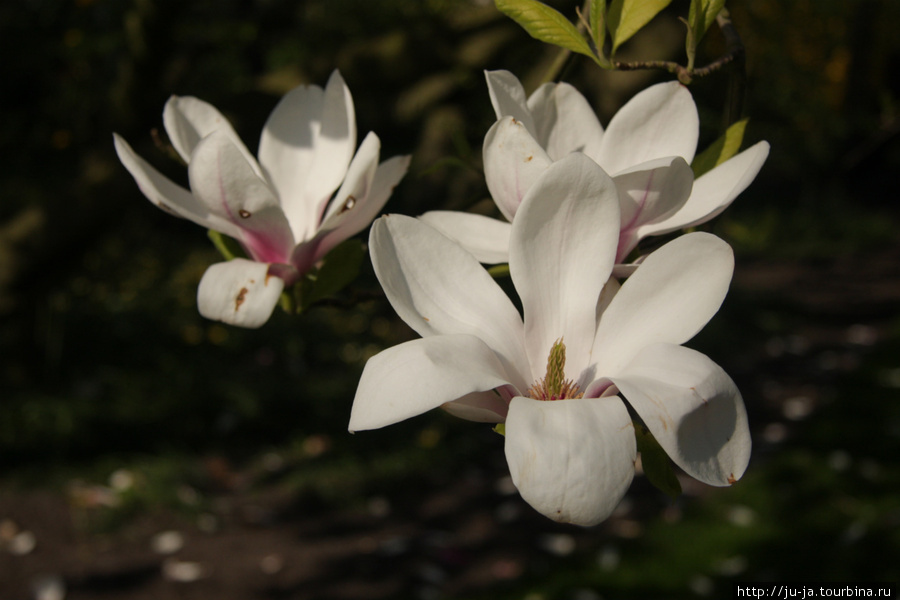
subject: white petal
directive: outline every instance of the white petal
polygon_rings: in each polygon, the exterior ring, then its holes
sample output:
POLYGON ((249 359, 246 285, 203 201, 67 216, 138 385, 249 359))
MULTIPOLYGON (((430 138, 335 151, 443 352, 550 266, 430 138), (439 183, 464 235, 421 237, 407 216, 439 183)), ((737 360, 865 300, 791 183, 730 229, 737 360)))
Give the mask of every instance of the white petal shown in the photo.
POLYGON ((261 136, 259 153, 261 165, 277 191, 297 239, 311 239, 317 227, 320 206, 338 187, 345 176, 356 146, 356 125, 352 97, 338 71, 334 70, 324 91, 316 86, 301 86, 288 93, 278 104, 268 119, 261 136))
POLYGON ((506 116, 510 116, 523 123, 528 130, 534 134, 535 130, 534 123, 528 106, 525 92, 521 83, 511 72, 504 70, 485 71, 490 98, 498 121, 506 116))
POLYGON ((600 319, 592 355, 598 365, 598 375, 611 377, 620 373, 633 357, 645 347, 658 343, 680 344, 690 339, 707 323, 718 310, 727 293, 733 270, 734 262, 732 250, 728 244, 711 234, 696 232, 679 237, 650 254, 625 282, 600 319))
POLYGON ((374 221, 370 235, 370 250, 374 269, 388 299, 400 317, 423 337, 440 334, 464 333, 479 337, 500 357, 507 374, 507 381, 524 390, 531 384, 524 352, 523 326, 519 313, 504 292, 470 253, 429 226, 415 219, 399 215, 390 215, 374 221))
POLYGON ((499 423, 505 421, 508 405, 495 390, 481 392, 474 392, 442 405, 443 409, 453 416, 467 420, 486 423, 499 423))
POLYGON ((621 374, 611 379, 638 414, 656 439, 677 465, 693 477, 710 485, 725 486, 733 483, 743 475, 749 461, 751 444, 746 412, 740 393, 733 382, 721 368, 703 354, 677 345, 661 344, 646 348, 637 355, 621 374))
POLYGON ((379 163, 380 149, 381 145, 380 140, 374 132, 369 132, 358 149, 349 166, 344 180, 339 189, 328 205, 321 222, 320 230, 334 229, 358 204, 366 201, 379 163))
POLYGON ((485 136, 483 151, 484 166, 486 182, 493 199, 505 217, 511 222, 525 194, 534 182, 547 168, 552 162, 546 153, 521 122, 511 117, 504 117, 493 125, 485 136))
POLYGON ((207 207, 198 201, 189 191, 174 183, 137 155, 126 141, 117 134, 113 134, 115 149, 120 160, 133 177, 143 194, 154 204, 160 208, 177 216, 190 220, 203 227, 215 230, 235 238, 239 237, 239 228, 229 221, 216 214, 212 214, 207 207))
POLYGON ((581 93, 569 83, 547 84, 538 88, 528 99, 527 103, 535 123, 535 137, 547 152, 552 160, 557 160, 574 151, 583 152, 589 156, 597 153, 604 131, 594 111, 581 93))
MULTIPOLYGON (((326 255, 332 248, 368 227, 387 202, 397 185, 407 172, 410 160, 410 156, 395 156, 378 165, 368 189, 364 196, 358 197, 352 205, 348 204, 349 197, 344 197, 340 191, 335 199, 344 198, 342 206, 349 207, 342 215, 334 215, 334 228, 320 231, 314 239, 307 244, 301 244, 295 252, 293 261, 299 270, 304 272, 326 255)), ((331 225, 327 222, 323 227, 331 225)))
POLYGON ((454 211, 429 211, 418 218, 433 227, 452 240, 458 243, 475 256, 479 262, 491 264, 506 263, 509 259, 509 241, 512 224, 481 215, 454 211))
POLYGON ((215 131, 223 131, 245 157, 257 174, 261 173, 255 159, 249 152, 229 121, 212 105, 195 97, 187 97, 171 96, 164 107, 163 118, 165 128, 172 144, 185 162, 189 164, 194 150, 201 139, 215 131))
POLYGON ((474 392, 485 391, 507 384, 502 375, 502 367, 491 349, 473 335, 439 335, 407 342, 385 350, 369 359, 363 371, 353 404, 348 428, 351 432, 380 428, 418 415, 474 392))
POLYGON ((240 240, 257 260, 269 263, 288 263, 293 249, 294 240, 285 216, 267 183, 256 174, 229 136, 217 131, 204 138, 195 148, 192 161, 189 166, 189 175, 192 189, 196 197, 212 211, 240 228, 240 240))
POLYGON ((523 497, 532 507, 553 520, 585 526, 595 525, 609 516, 626 492, 633 478, 636 447, 632 422, 623 403, 617 397, 553 401, 539 401, 516 396, 511 402, 505 428, 505 452, 513 481, 523 497))
POLYGON ((550 350, 557 339, 562 338, 567 348, 566 374, 569 378, 578 380, 583 369, 588 366, 594 331, 598 298, 612 270, 619 233, 619 208, 617 191, 611 178, 589 158, 579 153, 573 153, 551 165, 526 194, 513 225, 510 243, 510 273, 523 305, 528 355, 534 376, 543 376, 550 350))
POLYGON ((211 265, 204 274, 198 288, 198 310, 204 317, 247 328, 258 328, 268 320, 283 290, 284 282, 279 278, 268 274, 268 264, 242 259, 235 259, 230 261, 211 265))
POLYGON ((695 180, 692 193, 682 209, 663 221, 645 226, 641 230, 641 236, 662 234, 703 223, 720 214, 753 181, 767 158, 769 151, 769 143, 760 142, 724 162, 695 180))
POLYGON ((592 157, 611 174, 615 174, 632 166, 658 158, 669 156, 681 156, 690 164, 696 150, 699 128, 699 119, 696 107, 688 89, 676 81, 654 85, 639 93, 621 108, 611 120, 602 139, 597 155, 592 157))
POLYGON ((621 227, 619 248, 617 254, 617 261, 623 260, 639 241, 643 225, 660 221, 673 214, 684 206, 690 195, 693 183, 693 172, 682 157, 667 157, 647 162, 625 170, 613 177, 619 192, 621 215, 621 227))

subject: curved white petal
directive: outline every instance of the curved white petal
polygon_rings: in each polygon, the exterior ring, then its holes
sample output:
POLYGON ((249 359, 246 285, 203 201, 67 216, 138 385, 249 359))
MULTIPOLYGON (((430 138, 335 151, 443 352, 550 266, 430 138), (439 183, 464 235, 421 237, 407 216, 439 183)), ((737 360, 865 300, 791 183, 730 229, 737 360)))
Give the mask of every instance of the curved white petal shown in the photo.
POLYGON ((678 345, 659 344, 642 349, 620 375, 610 378, 638 414, 656 439, 677 465, 694 478, 714 486, 729 486, 742 476, 749 462, 751 443, 745 407, 738 389, 721 367, 699 352, 678 345))
POLYGON ((278 277, 268 274, 268 264, 243 259, 234 259, 227 262, 213 264, 205 272, 200 282, 197 295, 199 312, 206 318, 222 321, 229 324, 249 328, 258 328, 268 320, 284 288, 284 281, 278 277))
POLYGON ((510 223, 480 215, 455 211, 431 211, 417 217, 422 221, 433 227, 452 240, 458 243, 471 253, 479 262, 490 264, 505 263, 509 261, 509 241, 512 227, 510 223))
POLYGON ((508 405, 495 390, 480 392, 473 392, 453 401, 445 403, 441 406, 445 411, 454 416, 467 420, 486 423, 499 423, 505 421, 508 405))
POLYGON ((505 427, 505 452, 513 481, 523 497, 532 507, 553 520, 585 526, 595 525, 608 517, 624 495, 633 479, 636 448, 633 425, 624 404, 617 397, 551 401, 540 401, 517 396, 511 401, 505 427))
POLYGON ((259 154, 261 165, 275 188, 297 239, 311 239, 318 225, 319 208, 339 186, 345 175, 356 145, 356 127, 353 103, 349 90, 338 72, 334 70, 324 91, 316 86, 299 86, 284 96, 269 117, 261 135, 259 154))
MULTIPOLYGON (((333 229, 321 231, 308 245, 301 244, 294 253, 294 262, 300 271, 304 272, 326 255, 332 248, 368 227, 384 206, 400 181, 407 172, 410 160, 410 156, 396 156, 382 162, 377 168, 366 195, 360 198, 342 215, 335 215, 336 224, 333 229)), ((346 197, 343 206, 348 206, 346 197)), ((343 197, 338 193, 337 198, 343 197)))
POLYGON ((498 121, 506 116, 511 116, 523 123, 528 130, 534 134, 535 129, 524 89, 518 78, 510 72, 505 70, 485 71, 490 98, 498 121))
POLYGON ((213 105, 194 97, 181 97, 172 95, 164 106, 163 117, 164 126, 172 144, 185 162, 189 164, 194 150, 201 139, 215 131, 223 131, 246 158, 257 174, 261 174, 258 164, 230 123, 213 105))
POLYGON ((580 151, 590 156, 598 151, 604 131, 594 111, 585 98, 575 87, 565 82, 555 84, 547 83, 538 88, 528 99, 527 103, 534 121, 535 137, 547 152, 551 159, 555 161, 574 151, 580 151))
POLYGON ((594 331, 598 298, 612 271, 618 238, 620 216, 617 191, 611 178, 589 158, 579 153, 573 153, 551 165, 526 194, 513 225, 510 243, 510 274, 523 305, 528 358, 535 378, 544 374, 549 353, 556 340, 563 338, 567 351, 566 375, 576 381, 589 361, 594 331))
POLYGON ((622 261, 637 244, 642 226, 648 223, 654 223, 665 219, 683 207, 689 198, 694 180, 691 168, 681 157, 666 157, 641 164, 619 173, 613 179, 619 192, 621 215, 621 229, 617 260, 622 261))
POLYGON ((769 143, 762 141, 745 150, 696 179, 690 197, 681 210, 662 221, 644 226, 640 231, 641 237, 662 234, 703 223, 717 216, 729 206, 732 201, 752 183, 767 158, 769 151, 769 143))
POLYGON ((189 176, 193 193, 210 211, 233 223, 240 229, 240 239, 256 260, 269 263, 287 263, 293 250, 294 240, 288 223, 282 210, 267 183, 254 172, 244 156, 224 132, 216 131, 202 139, 194 150, 193 159, 189 166, 189 176))
POLYGON ((368 360, 360 380, 354 400, 348 427, 351 432, 380 428, 418 415, 474 392, 485 391, 507 384, 502 375, 502 367, 494 353, 483 341, 472 335, 440 335, 409 341, 385 350, 368 360))
POLYGON ((486 183, 493 199, 507 220, 512 221, 524 196, 533 183, 547 168, 552 162, 547 154, 521 121, 511 117, 504 117, 491 127, 485 137, 483 149, 483 157, 486 183))
POLYGON ((119 135, 114 133, 114 144, 119 159, 133 177, 142 193, 154 204, 160 208, 179 217, 187 219, 205 228, 212 229, 236 238, 240 237, 240 230, 233 223, 217 214, 212 213, 187 190, 168 179, 134 152, 131 146, 119 135))
POLYGON ((695 155, 699 131, 699 119, 695 103, 686 87, 675 81, 652 86, 637 94, 614 115, 607 128, 597 153, 593 158, 612 175, 633 166, 657 158, 669 156, 682 156, 689 164, 695 155))
POLYGON ((479 337, 499 356, 507 373, 507 381, 520 389, 526 389, 530 384, 524 350, 523 326, 519 313, 504 292, 470 253, 429 226, 413 218, 400 215, 389 215, 375 221, 370 232, 370 252, 375 272, 391 304, 400 317, 423 337, 441 334, 465 333, 479 337))
POLYGON ((319 230, 328 230, 336 228, 355 208, 359 204, 363 203, 367 200, 379 162, 381 143, 377 135, 370 131, 364 139, 349 165, 346 175, 338 191, 330 201, 319 224, 319 230))
POLYGON ((593 356, 598 365, 598 376, 612 377, 620 373, 636 354, 646 347, 658 343, 680 344, 690 339, 707 323, 718 310, 728 290, 734 266, 733 254, 729 245, 711 234, 696 232, 678 237, 649 255, 626 281, 600 318, 593 349, 593 356))

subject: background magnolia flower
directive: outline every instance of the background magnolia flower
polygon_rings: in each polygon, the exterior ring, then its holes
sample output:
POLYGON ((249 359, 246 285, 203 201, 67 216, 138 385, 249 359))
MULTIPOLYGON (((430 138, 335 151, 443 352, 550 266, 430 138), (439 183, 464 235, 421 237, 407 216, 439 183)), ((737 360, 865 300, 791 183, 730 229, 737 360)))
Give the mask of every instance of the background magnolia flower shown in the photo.
POLYGON ((240 241, 250 259, 237 259, 209 266, 198 288, 198 308, 205 317, 244 327, 258 327, 267 321, 284 288, 293 284, 339 243, 364 229, 376 216, 408 168, 409 156, 398 156, 379 163, 380 139, 370 131, 354 155, 357 134, 353 102, 349 90, 337 70, 333 72, 325 89, 313 85, 297 87, 283 97, 268 118, 261 135, 258 161, 251 155, 230 124, 212 105, 193 97, 171 97, 163 110, 164 125, 173 146, 188 165, 190 192, 169 180, 136 154, 123 138, 113 134, 117 154, 147 198, 164 210, 240 241))
POLYGON ((592 526, 606 518, 623 496, 633 477, 637 445, 630 415, 617 393, 621 392, 675 463, 695 478, 712 485, 729 485, 742 476, 749 458, 750 440, 743 400, 731 379, 706 356, 681 346, 706 324, 724 300, 734 267, 730 246, 708 233, 683 235, 651 254, 622 286, 610 278, 618 243, 619 206, 616 185, 604 171, 585 155, 575 152, 548 166, 525 194, 510 232, 509 263, 511 277, 522 303, 524 317, 472 254, 417 219, 392 215, 374 222, 370 235, 370 249, 376 273, 394 310, 422 337, 383 351, 368 361, 357 390, 349 425, 351 431, 379 428, 439 407, 468 420, 505 423, 505 452, 513 480, 526 502, 551 519, 592 526))
MULTIPOLYGON (((527 190, 550 164, 575 151, 583 152, 614 177, 620 200, 620 231, 616 262, 622 262, 643 237, 667 233, 700 224, 718 215, 752 182, 768 155, 769 143, 761 141, 694 180, 689 165, 695 154, 699 133, 699 118, 690 92, 678 82, 656 84, 637 94, 615 114, 605 131, 585 98, 571 84, 544 84, 527 99, 520 81, 508 71, 487 71, 486 76, 492 103, 498 119, 485 138, 483 151, 485 174, 489 191, 504 217, 511 223, 527 190)), ((420 218, 457 241, 486 263, 506 262, 508 256, 509 224, 484 216, 435 210, 420 218)))

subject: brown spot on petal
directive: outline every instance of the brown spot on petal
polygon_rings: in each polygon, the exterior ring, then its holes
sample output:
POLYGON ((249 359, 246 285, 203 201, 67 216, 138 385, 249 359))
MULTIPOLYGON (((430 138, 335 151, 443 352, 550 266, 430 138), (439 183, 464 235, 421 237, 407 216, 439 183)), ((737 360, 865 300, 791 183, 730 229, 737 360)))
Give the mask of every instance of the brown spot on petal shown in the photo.
POLYGON ((239 216, 245 219, 251 217, 251 213, 248 211, 244 209, 240 209, 238 212, 239 216))
POLYGON ((533 155, 531 155, 526 158, 524 162, 529 162, 533 159, 533 155))
POLYGON ((733 485, 737 480, 732 473, 732 475, 731 473, 727 479, 727 482, 731 485, 733 485))
POLYGON ((429 322, 430 320, 430 319, 426 317, 422 317, 424 321, 429 322))
POLYGON ((357 201, 354 196, 350 195, 339 210, 337 214, 342 214, 352 209, 355 205, 357 201))
POLYGON ((244 303, 246 296, 249 291, 246 287, 242 287, 235 299, 235 312, 237 312, 242 304, 244 303))

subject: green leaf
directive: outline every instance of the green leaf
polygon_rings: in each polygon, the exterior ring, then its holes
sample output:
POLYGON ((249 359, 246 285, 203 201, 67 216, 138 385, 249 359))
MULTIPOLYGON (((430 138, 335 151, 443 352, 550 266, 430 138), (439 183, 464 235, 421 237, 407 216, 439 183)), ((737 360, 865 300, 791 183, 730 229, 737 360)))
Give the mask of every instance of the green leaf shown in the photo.
POLYGON ((606 20, 607 4, 606 0, 591 0, 589 12, 590 27, 590 31, 598 56, 604 58, 604 48, 606 33, 606 20))
POLYGON ((689 11, 688 21, 693 32, 696 44, 698 44, 706 32, 711 26, 718 14, 724 6, 726 0, 692 0, 689 11))
POLYGON ((306 309, 314 303, 325 298, 332 296, 354 281, 358 275, 365 255, 365 247, 359 239, 350 239, 338 245, 328 253, 322 266, 316 274, 314 280, 306 280, 310 282, 308 289, 303 289, 301 309, 306 309))
POLYGON ((671 0, 612 0, 606 16, 607 27, 612 37, 612 53, 614 54, 617 48, 642 28, 656 15, 670 4, 671 0))
POLYGON ((641 455, 641 462, 644 473, 650 483, 673 499, 681 494, 681 487, 672 467, 672 464, 668 456, 646 427, 642 424, 635 424, 637 448, 641 455))
POLYGON ((556 10, 536 0, 495 0, 495 7, 522 26, 532 37, 541 41, 573 51, 590 57, 596 61, 597 59, 585 38, 572 23, 556 10))
POLYGON ((705 33, 715 20, 718 14, 724 6, 725 0, 692 0, 689 11, 688 19, 686 22, 688 30, 686 40, 686 51, 688 59, 687 67, 689 70, 693 69, 696 55, 696 49, 705 33))
POLYGON ((502 277, 509 277, 510 275, 509 265, 505 263, 492 266, 486 270, 493 278, 498 279, 502 277))
POLYGON ((247 254, 238 242, 232 238, 214 230, 208 230, 208 236, 216 248, 226 260, 231 260, 235 258, 246 258, 247 254))
POLYGON ((498 423, 491 429, 495 432, 498 433, 503 436, 505 436, 505 423, 498 423))
POLYGON ((722 136, 694 158, 691 165, 695 178, 699 177, 737 154, 740 149, 748 120, 744 119, 733 123, 722 136))

